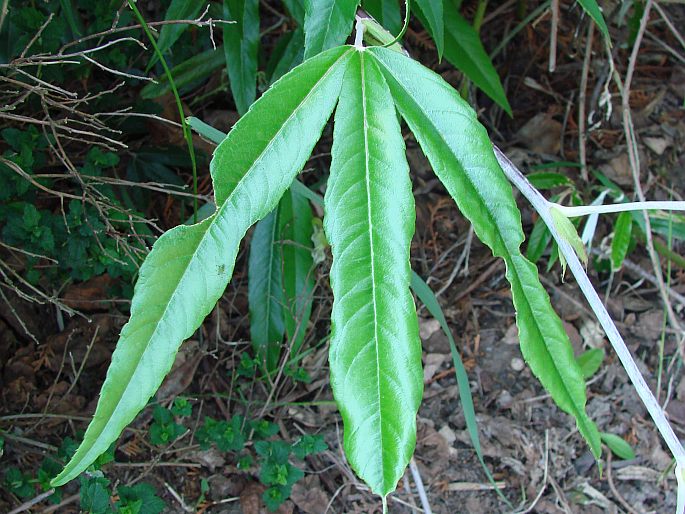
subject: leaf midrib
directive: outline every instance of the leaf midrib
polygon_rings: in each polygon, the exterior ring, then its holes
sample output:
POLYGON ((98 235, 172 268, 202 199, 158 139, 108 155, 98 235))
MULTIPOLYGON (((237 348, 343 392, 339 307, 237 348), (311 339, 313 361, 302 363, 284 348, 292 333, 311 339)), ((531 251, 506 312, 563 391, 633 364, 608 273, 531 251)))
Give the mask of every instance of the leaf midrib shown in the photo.
MULTIPOLYGON (((471 187, 486 208, 486 210, 489 220, 494 227, 500 243, 507 251, 511 255, 499 255, 507 264, 520 287, 523 283, 514 262, 514 255, 509 248, 490 209, 490 207, 483 199, 475 185, 468 175, 469 174, 463 173, 464 179, 471 187)), ((430 121, 430 117, 426 115, 420 104, 414 100, 413 96, 410 94, 400 81, 396 79, 391 69, 379 59, 374 59, 379 63, 392 75, 394 80, 405 93, 406 98, 409 98, 416 105, 423 116, 438 135, 443 142, 446 148, 450 148, 445 137, 438 127, 430 121)), ((563 390, 564 394, 577 415, 574 416, 577 420, 584 419, 584 413, 580 412, 567 387, 556 363, 552 357, 546 345, 542 344, 550 361, 553 363, 555 372, 560 382, 564 385, 563 390)), ((531 316, 532 321, 538 336, 544 341, 543 333, 537 322, 535 316, 531 316)), ((522 296, 530 312, 534 312, 524 293, 522 296)))
MULTIPOLYGON (((374 318, 373 322, 374 332, 374 346, 376 361, 376 390, 379 416, 378 420, 379 432, 380 448, 384 448, 383 443, 383 420, 381 404, 380 367, 380 359, 378 329, 378 320, 376 286, 375 258, 373 228, 371 194, 369 154, 367 102, 366 85, 364 61, 365 53, 360 51, 361 89, 364 133, 365 167, 365 182, 367 202, 367 213, 369 240, 371 275, 372 301, 374 318)), ((381 469, 383 469, 384 460, 381 454, 381 469)), ((385 474, 383 470, 383 478, 385 481, 385 474)))
MULTIPOLYGON (((232 191, 228 195, 214 216, 211 218, 207 228, 196 248, 193 252, 178 282, 179 284, 185 279, 190 263, 194 261, 200 248, 203 246, 206 240, 206 235, 215 222, 223 215, 224 210, 245 180, 256 168, 255 163, 260 162, 264 155, 271 147, 288 123, 301 108, 304 103, 312 96, 319 86, 332 72, 341 60, 349 54, 354 49, 350 49, 341 55, 326 71, 297 106, 254 161, 252 166, 248 169, 238 182, 232 191)), ((117 400, 116 404, 110 412, 109 418, 103 427, 98 433, 98 435, 102 434, 110 424, 113 417, 121 405, 121 401, 126 395, 131 384, 131 379, 136 373, 139 368, 142 358, 150 348, 150 342, 155 338, 160 325, 158 321, 144 349, 140 355, 132 372, 127 378, 127 383, 124 390, 117 400)), ((180 288, 176 287, 166 304, 162 313, 159 319, 162 320, 166 317, 169 307, 173 302, 180 288)), ((198 225, 192 225, 193 228, 198 225)))

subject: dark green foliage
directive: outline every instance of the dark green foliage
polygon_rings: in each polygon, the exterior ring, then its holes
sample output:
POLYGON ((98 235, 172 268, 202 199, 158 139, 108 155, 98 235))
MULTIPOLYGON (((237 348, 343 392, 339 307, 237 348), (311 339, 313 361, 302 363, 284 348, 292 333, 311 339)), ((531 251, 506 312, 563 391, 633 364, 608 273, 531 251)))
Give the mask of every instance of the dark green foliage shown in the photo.
POLYGON ((31 482, 31 477, 16 467, 9 467, 6 471, 4 477, 4 483, 8 490, 20 498, 27 498, 33 496, 35 492, 35 488, 31 482))
POLYGON ((122 486, 118 488, 119 501, 114 505, 120 514, 158 514, 164 511, 166 506, 164 502, 157 496, 154 488, 150 485, 146 483, 140 483, 130 487, 122 486))
POLYGON ((92 477, 80 476, 80 505, 81 509, 92 514, 108 514, 114 512, 110 500, 111 492, 109 488, 110 482, 107 478, 95 476, 92 477))
POLYGON ((213 442, 221 451, 240 451, 243 447, 246 441, 246 437, 243 431, 244 419, 241 415, 234 415, 230 421, 218 421, 209 417, 205 418, 203 426, 199 428, 195 434, 195 437, 202 449, 208 449, 213 442))
POLYGON ((158 405, 153 409, 153 417, 154 421, 150 428, 150 441, 156 445, 165 445, 172 442, 183 434, 187 430, 181 425, 177 424, 174 420, 174 415, 171 410, 162 407, 158 405))

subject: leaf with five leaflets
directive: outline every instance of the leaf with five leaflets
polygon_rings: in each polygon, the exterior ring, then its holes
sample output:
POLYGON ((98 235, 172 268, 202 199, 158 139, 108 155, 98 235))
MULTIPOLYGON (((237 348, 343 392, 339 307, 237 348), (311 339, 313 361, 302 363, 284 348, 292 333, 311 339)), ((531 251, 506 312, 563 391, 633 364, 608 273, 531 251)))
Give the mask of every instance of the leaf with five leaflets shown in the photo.
POLYGON ((305 14, 304 27, 305 35, 305 60, 323 51, 336 46, 342 44, 351 32, 356 10, 359 0, 304 0, 305 14))
POLYGON ((85 470, 119 435, 123 429, 145 405, 171 367, 180 343, 191 336, 219 299, 231 277, 240 241, 249 227, 269 213, 303 167, 336 103, 346 67, 352 52, 350 48, 341 47, 328 51, 305 63, 276 83, 234 127, 227 137, 216 149, 211 167, 216 196, 217 212, 197 225, 176 227, 159 238, 142 266, 132 302, 130 320, 123 328, 105 380, 95 414, 76 453, 59 476, 50 483, 54 486, 63 485, 85 470))
POLYGON ((237 21, 232 24, 224 24, 223 34, 224 38, 224 50, 232 94, 239 114, 243 115, 254 101, 256 94, 257 68, 257 55, 259 43, 259 0, 224 0, 224 13, 226 18, 237 21))
POLYGON ((465 216, 470 220, 479 239, 491 248, 494 255, 504 258, 507 266, 507 277, 510 282, 523 355, 533 372, 561 409, 573 415, 581 433, 588 443, 595 457, 599 458, 601 447, 598 430, 585 411, 586 398, 584 381, 561 321, 552 308, 547 294, 539 280, 537 270, 520 252, 523 235, 520 217, 510 186, 496 160, 486 131, 477 121, 475 113, 453 88, 438 75, 401 54, 380 47, 366 50, 376 56, 400 113, 411 129, 438 176, 465 216))
POLYGON ((421 349, 415 308, 410 290, 409 250, 415 223, 414 202, 403 140, 390 93, 373 57, 366 51, 355 53, 347 72, 335 118, 331 171, 325 198, 325 231, 332 248, 333 262, 330 275, 334 298, 329 361, 332 389, 344 420, 344 447, 349 464, 374 492, 383 496, 394 490, 413 452, 416 436, 416 415, 422 395, 421 349))

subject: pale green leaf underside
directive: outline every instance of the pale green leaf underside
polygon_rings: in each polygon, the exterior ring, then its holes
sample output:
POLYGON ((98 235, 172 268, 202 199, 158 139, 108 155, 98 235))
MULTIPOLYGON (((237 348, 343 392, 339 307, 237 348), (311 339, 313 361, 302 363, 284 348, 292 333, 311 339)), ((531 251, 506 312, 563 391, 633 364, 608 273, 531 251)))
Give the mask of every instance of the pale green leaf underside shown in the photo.
POLYGON ((237 124, 215 151, 212 168, 218 211, 197 225, 176 227, 159 238, 142 266, 132 302, 130 319, 121 332, 93 419, 77 452, 65 468, 52 482, 53 487, 64 484, 86 469, 119 435, 123 429, 147 403, 170 368, 181 341, 191 336, 222 294, 231 276, 240 241, 249 227, 271 211, 305 163, 336 103, 346 65, 352 52, 350 48, 336 48, 305 63, 278 81, 237 124))
POLYGON ((463 214, 470 220, 478 237, 492 249, 494 255, 502 257, 507 265, 507 278, 511 284, 513 300, 516 311, 522 352, 531 369, 561 408, 575 417, 579 429, 597 458, 601 452, 598 429, 585 413, 586 394, 584 382, 561 321, 552 308, 547 294, 540 283, 536 269, 520 252, 523 235, 519 212, 514 201, 511 188, 495 159, 487 134, 468 105, 441 77, 401 54, 380 48, 367 50, 376 56, 393 95, 394 101, 428 158, 436 174, 455 200, 463 214))
POLYGON ((422 395, 421 351, 415 308, 410 290, 409 249, 414 230, 415 213, 404 144, 390 93, 373 57, 366 52, 358 52, 353 57, 346 75, 335 117, 331 171, 325 198, 325 231, 332 248, 333 262, 330 275, 334 298, 330 350, 331 385, 344 421, 344 443, 347 459, 352 467, 374 492, 383 496, 394 490, 406 467, 415 446, 416 415, 422 395))
POLYGON ((353 22, 359 0, 305 0, 305 19, 304 23, 305 39, 305 60, 321 52, 338 45, 343 44, 351 32, 353 22))

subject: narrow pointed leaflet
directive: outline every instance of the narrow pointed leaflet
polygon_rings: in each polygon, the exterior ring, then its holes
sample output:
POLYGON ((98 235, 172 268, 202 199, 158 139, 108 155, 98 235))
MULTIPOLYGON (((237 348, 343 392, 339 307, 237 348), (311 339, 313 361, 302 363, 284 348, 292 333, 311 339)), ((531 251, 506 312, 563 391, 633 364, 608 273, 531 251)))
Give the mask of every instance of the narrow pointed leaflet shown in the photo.
POLYGON ((211 167, 216 196, 217 212, 199 224, 171 229, 159 238, 142 266, 132 302, 130 320, 123 328, 104 383, 94 417, 77 452, 65 468, 52 482, 52 486, 63 485, 86 469, 119 435, 124 428, 146 404, 170 369, 181 341, 191 336, 222 294, 232 274, 240 241, 249 227, 270 212, 304 165, 336 103, 346 66, 354 50, 342 47, 324 53, 294 69, 280 80, 258 100, 216 149, 211 167))
POLYGON ((495 255, 503 258, 507 266, 507 278, 511 284, 522 353, 533 372, 561 409, 574 416, 579 430, 588 443, 595 457, 599 458, 601 447, 598 429, 585 412, 586 397, 584 381, 561 321, 552 308, 547 294, 539 280, 537 270, 520 252, 523 235, 520 217, 510 186, 496 160, 487 133, 477 120, 475 113, 453 88, 439 76, 416 62, 396 52, 381 48, 372 48, 367 51, 375 56, 392 92, 394 101, 429 160, 435 172, 466 217, 470 220, 479 239, 489 246, 495 255))
POLYGON ((349 464, 374 492, 383 496, 394 490, 414 450, 416 434, 416 416, 423 390, 420 345, 415 307, 409 287, 411 278, 409 253, 415 220, 414 202, 405 154, 405 148, 392 99, 386 83, 373 58, 366 50, 353 55, 346 74, 335 118, 331 171, 325 198, 325 230, 332 249, 333 261, 330 275, 334 298, 330 350, 331 385, 344 421, 344 447, 349 464))

